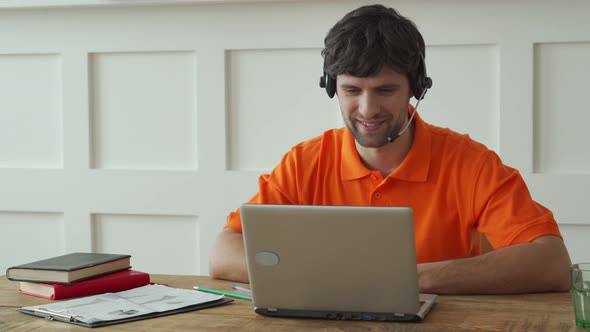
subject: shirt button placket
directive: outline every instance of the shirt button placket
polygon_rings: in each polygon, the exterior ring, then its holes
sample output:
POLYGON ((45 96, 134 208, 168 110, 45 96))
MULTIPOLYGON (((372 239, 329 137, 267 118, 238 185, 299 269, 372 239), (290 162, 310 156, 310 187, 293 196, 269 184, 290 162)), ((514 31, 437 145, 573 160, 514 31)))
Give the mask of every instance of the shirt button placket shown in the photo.
POLYGON ((380 183, 383 179, 381 177, 373 173, 371 176, 372 184, 372 188, 371 199, 371 205, 380 205, 375 202, 380 199, 381 199, 382 195, 382 193, 375 191, 379 189, 380 183))

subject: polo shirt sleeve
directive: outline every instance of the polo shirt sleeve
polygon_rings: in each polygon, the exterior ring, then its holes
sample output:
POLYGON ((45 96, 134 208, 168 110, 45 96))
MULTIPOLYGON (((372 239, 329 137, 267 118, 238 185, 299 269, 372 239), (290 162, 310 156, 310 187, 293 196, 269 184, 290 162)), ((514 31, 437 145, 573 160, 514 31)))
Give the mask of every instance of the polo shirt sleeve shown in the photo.
POLYGON ((494 248, 504 247, 515 244, 529 242, 541 236, 548 235, 555 235, 561 237, 557 224, 551 211, 533 200, 523 179, 517 170, 503 164, 500 159, 493 151, 489 151, 485 159, 475 182, 473 198, 474 217, 477 222, 478 231, 485 234, 488 240, 494 248))
MULTIPOLYGON (((258 182, 259 191, 247 202, 251 204, 297 204, 297 181, 293 181, 293 175, 297 175, 297 159, 293 149, 283 157, 283 158, 277 167, 269 174, 260 175, 258 182)), ((239 208, 235 211, 230 213, 226 222, 224 228, 231 228, 238 232, 242 232, 240 213, 239 208)))

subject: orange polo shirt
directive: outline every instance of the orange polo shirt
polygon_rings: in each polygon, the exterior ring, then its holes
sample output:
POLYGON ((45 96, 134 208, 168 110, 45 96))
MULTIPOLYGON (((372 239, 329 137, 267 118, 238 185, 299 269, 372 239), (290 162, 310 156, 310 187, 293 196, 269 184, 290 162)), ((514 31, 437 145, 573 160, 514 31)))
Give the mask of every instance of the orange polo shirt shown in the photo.
MULTIPOLYGON (((504 165, 495 153, 468 136, 428 124, 416 115, 413 145, 401 165, 385 179, 379 171, 371 171, 363 165, 356 150, 354 138, 346 128, 328 130, 322 135, 297 145, 288 152, 277 167, 269 174, 262 175, 259 179, 259 192, 250 199, 248 203, 269 204, 390 206, 409 206, 414 212, 416 250, 418 263, 422 263, 476 255, 480 253, 479 237, 478 232, 485 234, 489 242, 496 248, 531 241, 543 235, 561 235, 551 212, 532 199, 526 185, 517 170, 504 165)), ((231 213, 225 226, 242 232, 239 210, 231 213)))

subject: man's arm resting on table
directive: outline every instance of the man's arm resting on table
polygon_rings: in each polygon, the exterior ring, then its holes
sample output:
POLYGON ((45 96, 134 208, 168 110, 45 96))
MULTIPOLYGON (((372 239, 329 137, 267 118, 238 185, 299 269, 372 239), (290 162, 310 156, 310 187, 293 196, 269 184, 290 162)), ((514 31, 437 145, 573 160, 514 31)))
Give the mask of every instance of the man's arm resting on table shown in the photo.
POLYGON ((505 294, 539 292, 556 291, 566 291, 570 289, 570 275, 569 270, 571 262, 563 241, 558 236, 542 236, 529 243, 518 244, 494 250, 479 256, 438 262, 419 264, 418 267, 420 291, 424 293, 449 294, 505 294))
POLYGON ((249 282, 245 257, 245 253, 242 234, 230 228, 224 228, 215 241, 210 258, 209 267, 209 273, 212 278, 229 280, 247 283, 249 282))

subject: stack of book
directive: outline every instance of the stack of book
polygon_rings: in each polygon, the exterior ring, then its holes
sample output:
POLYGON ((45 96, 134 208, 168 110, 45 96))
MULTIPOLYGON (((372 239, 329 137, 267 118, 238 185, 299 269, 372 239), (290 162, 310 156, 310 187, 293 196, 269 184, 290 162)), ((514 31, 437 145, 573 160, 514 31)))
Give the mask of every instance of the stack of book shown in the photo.
POLYGON ((59 256, 7 268, 6 275, 9 280, 20 281, 19 293, 41 297, 54 300, 75 297, 93 295, 108 292, 115 292, 143 286, 150 284, 150 278, 148 273, 132 270, 130 264, 131 255, 91 253, 73 253, 59 256))

